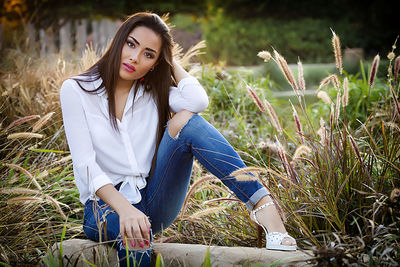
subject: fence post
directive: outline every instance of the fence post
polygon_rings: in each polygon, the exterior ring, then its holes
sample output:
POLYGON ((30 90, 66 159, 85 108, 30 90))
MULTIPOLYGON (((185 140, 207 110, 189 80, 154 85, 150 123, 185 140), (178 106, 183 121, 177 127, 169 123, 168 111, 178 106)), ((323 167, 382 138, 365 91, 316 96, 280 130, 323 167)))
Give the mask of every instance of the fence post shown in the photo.
POLYGON ((40 45, 40 56, 43 57, 46 55, 46 46, 45 31, 43 29, 39 29, 40 45))
POLYGON ((119 21, 112 21, 108 19, 103 19, 99 21, 93 21, 92 23, 93 35, 93 43, 97 49, 101 51, 105 49, 107 45, 108 41, 110 41, 114 36, 120 23, 119 21))
POLYGON ((95 20, 91 22, 92 25, 93 47, 98 49, 99 47, 100 36, 98 35, 100 34, 99 32, 100 24, 99 26, 100 22, 95 20))
POLYGON ((71 24, 69 21, 66 23, 60 29, 59 35, 60 39, 60 52, 65 52, 67 53, 72 51, 71 40, 71 24))
POLYGON ((47 43, 47 52, 50 54, 55 53, 56 51, 55 35, 54 34, 53 29, 54 28, 50 27, 44 32, 46 33, 47 43))
POLYGON ((85 19, 81 19, 83 20, 76 21, 76 42, 75 51, 76 51, 80 54, 82 54, 84 51, 86 47, 87 37, 87 22, 85 19))
POLYGON ((119 24, 119 22, 118 21, 104 20, 103 19, 103 23, 104 35, 104 44, 103 42, 104 47, 107 46, 108 42, 113 38, 118 28, 119 24))
POLYGON ((50 27, 45 30, 41 29, 39 30, 40 38, 40 43, 41 47, 40 54, 42 58, 48 54, 55 53, 56 49, 55 41, 54 39, 54 35, 51 27, 50 27))
POLYGON ((28 41, 30 49, 32 46, 33 48, 36 43, 36 30, 33 24, 29 23, 28 22, 27 27, 28 41))

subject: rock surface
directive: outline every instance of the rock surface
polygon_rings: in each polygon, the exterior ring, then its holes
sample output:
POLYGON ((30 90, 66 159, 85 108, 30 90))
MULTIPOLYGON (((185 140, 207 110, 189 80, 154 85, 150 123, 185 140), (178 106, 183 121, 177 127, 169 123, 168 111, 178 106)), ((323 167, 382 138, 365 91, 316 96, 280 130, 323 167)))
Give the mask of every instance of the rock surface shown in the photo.
MULTIPOLYGON (((307 259, 311 257, 304 252, 298 251, 294 252, 265 250, 265 248, 237 247, 210 246, 202 245, 182 244, 174 243, 154 243, 153 248, 155 253, 159 253, 163 256, 164 262, 167 266, 201 266, 203 265, 207 250, 209 247, 211 265, 220 267, 231 266, 249 266, 257 263, 265 265, 274 264, 280 264, 307 259)), ((299 263, 295 266, 306 266, 305 262, 299 263)))
MULTIPOLYGON (((153 243, 153 247, 154 259, 157 253, 161 253, 166 266, 202 266, 206 255, 207 247, 210 252, 210 260, 212 266, 226 267, 231 266, 248 266, 258 263, 263 265, 276 264, 282 264, 309 259, 310 255, 301 251, 291 252, 266 250, 262 248, 236 247, 229 247, 168 243, 153 243)), ((109 246, 100 244, 89 240, 79 239, 66 240, 62 244, 64 266, 88 266, 88 262, 92 263, 96 266, 118 266, 117 252, 109 246)), ((58 261, 58 251, 59 243, 53 245, 52 250, 58 261)), ((289 266, 306 266, 306 262, 300 262, 289 266)), ((42 261, 41 266, 46 266, 42 261)), ((49 260, 49 254, 45 257, 49 260)))

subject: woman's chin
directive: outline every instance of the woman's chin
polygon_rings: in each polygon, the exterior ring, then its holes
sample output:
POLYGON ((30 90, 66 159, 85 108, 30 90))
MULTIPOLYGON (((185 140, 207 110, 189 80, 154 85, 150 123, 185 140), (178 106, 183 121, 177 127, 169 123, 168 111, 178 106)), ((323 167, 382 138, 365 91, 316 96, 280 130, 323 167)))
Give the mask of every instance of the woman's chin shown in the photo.
POLYGON ((132 82, 138 79, 139 78, 135 76, 137 75, 129 75, 126 73, 122 73, 120 72, 119 78, 124 81, 127 82, 132 82))

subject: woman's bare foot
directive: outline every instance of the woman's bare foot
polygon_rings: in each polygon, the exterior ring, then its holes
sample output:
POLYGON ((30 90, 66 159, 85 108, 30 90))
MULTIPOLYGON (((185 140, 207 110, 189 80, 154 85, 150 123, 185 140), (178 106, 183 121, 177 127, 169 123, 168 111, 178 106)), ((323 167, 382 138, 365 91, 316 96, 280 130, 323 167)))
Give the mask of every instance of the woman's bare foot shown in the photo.
MULTIPOLYGON (((274 204, 269 206, 265 207, 260 210, 256 212, 256 216, 259 223, 263 225, 269 232, 278 232, 285 233, 286 231, 281 218, 274 204)), ((273 201, 269 195, 264 197, 255 205, 253 209, 255 209, 262 205, 271 201, 273 201)), ((290 246, 297 245, 295 241, 288 237, 286 237, 282 240, 281 244, 286 246, 290 246)), ((255 222, 253 215, 251 212, 250 217, 253 222, 255 222)))

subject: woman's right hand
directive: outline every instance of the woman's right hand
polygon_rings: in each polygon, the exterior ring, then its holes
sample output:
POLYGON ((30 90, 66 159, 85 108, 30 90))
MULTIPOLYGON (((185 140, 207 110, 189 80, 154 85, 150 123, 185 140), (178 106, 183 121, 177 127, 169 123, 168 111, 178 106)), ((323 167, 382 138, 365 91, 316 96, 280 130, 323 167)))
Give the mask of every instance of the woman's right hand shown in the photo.
POLYGON ((146 249, 149 247, 150 237, 150 233, 149 233, 151 226, 147 216, 142 212, 131 204, 112 184, 107 184, 97 190, 96 195, 100 197, 103 201, 109 205, 117 212, 119 216, 120 230, 122 241, 125 247, 128 246, 129 249, 146 249), (143 247, 139 246, 142 242, 143 247))
POLYGON ((128 245, 128 249, 145 249, 149 248, 150 238, 150 231, 151 225, 147 216, 143 212, 131 205, 119 213, 119 217, 120 225, 120 232, 123 244, 126 248, 128 245))

